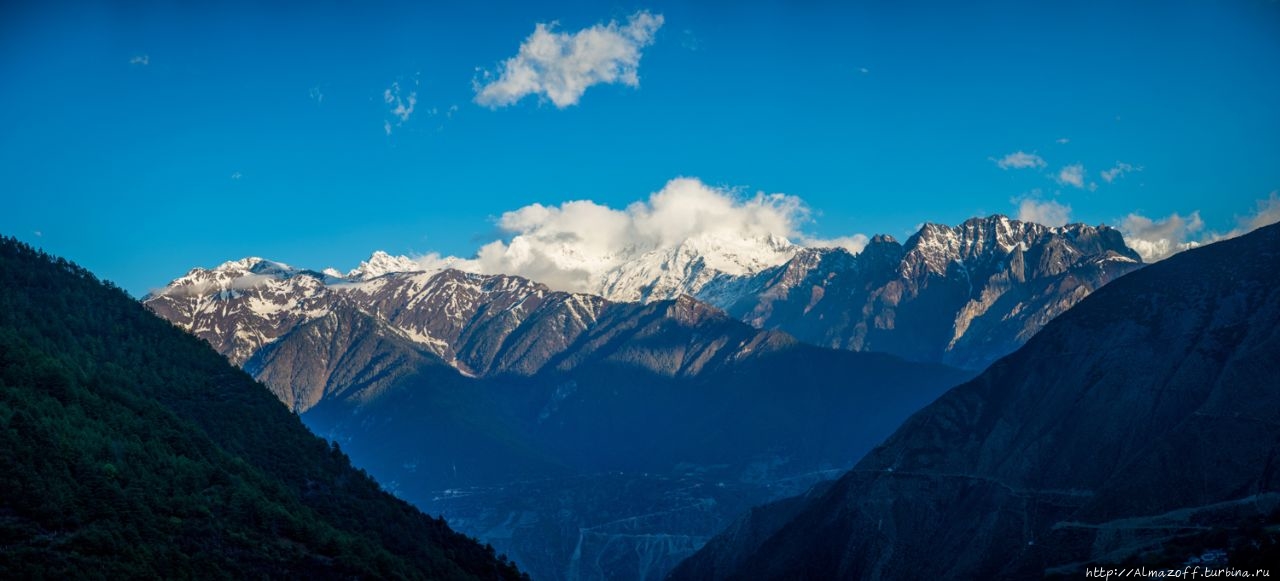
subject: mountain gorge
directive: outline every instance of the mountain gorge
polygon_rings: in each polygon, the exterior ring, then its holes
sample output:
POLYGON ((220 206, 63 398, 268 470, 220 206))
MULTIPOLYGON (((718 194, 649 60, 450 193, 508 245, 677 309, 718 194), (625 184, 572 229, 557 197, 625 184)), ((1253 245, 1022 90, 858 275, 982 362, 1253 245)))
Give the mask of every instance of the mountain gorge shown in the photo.
POLYGON ((611 270, 599 292, 640 302, 619 302, 596 294, 566 293, 517 276, 417 269, 412 261, 379 253, 346 274, 298 269, 264 259, 246 259, 190 272, 143 300, 150 309, 211 344, 266 385, 317 433, 338 442, 389 489, 512 555, 523 568, 544 579, 658 579, 749 507, 792 495, 847 468, 921 406, 973 374, 938 362, 978 366, 1020 345, 1039 327, 1104 283, 1141 265, 1114 230, 1076 225, 1053 229, 995 216, 953 228, 928 225, 904 244, 878 236, 857 256, 840 249, 802 249, 778 238, 761 239, 760 248, 696 240, 611 270), (593 492, 565 497, 564 488, 593 492))
POLYGON ((670 301, 612 304, 571 347, 549 359, 536 374, 468 377, 436 358, 376 390, 354 390, 322 400, 301 417, 315 432, 337 441, 391 490, 509 554, 534 576, 549 579, 657 579, 747 507, 798 491, 850 464, 910 413, 970 374, 942 366, 904 362, 891 356, 830 350, 800 344, 784 334, 757 330, 697 301, 686 298, 670 301))
POLYGON ((1020 349, 920 411, 839 480, 801 497, 755 510, 674 571, 673 579, 910 579, 926 577, 1022 579, 1049 576, 1079 577, 1088 565, 1181 568, 1185 565, 1267 567, 1280 562, 1276 528, 1280 521, 1280 423, 1280 398, 1274 382, 1280 363, 1280 226, 1271 225, 1238 238, 1182 253, 1107 285, 1055 320, 1020 349))

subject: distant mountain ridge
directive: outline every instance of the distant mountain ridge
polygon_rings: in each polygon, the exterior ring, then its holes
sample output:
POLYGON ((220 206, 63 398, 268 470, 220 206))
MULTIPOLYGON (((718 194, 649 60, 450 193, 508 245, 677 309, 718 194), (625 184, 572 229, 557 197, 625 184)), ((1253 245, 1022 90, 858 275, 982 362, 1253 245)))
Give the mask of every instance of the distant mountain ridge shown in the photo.
POLYGON ((779 237, 762 238, 748 249, 697 238, 667 253, 652 252, 608 272, 596 294, 558 292, 522 277, 472 274, 454 270, 420 271, 415 261, 378 252, 347 274, 298 269, 257 257, 228 262, 214 269, 197 268, 143 299, 152 310, 208 341, 234 363, 243 365, 259 350, 304 323, 333 312, 356 309, 370 315, 468 374, 535 373, 554 350, 566 347, 617 299, 646 302, 693 296, 759 328, 782 330, 806 342, 841 349, 888 352, 909 359, 978 369, 1021 344, 1047 322, 1105 283, 1142 265, 1115 229, 1077 224, 1055 228, 994 216, 968 221, 956 228, 927 224, 903 245, 887 236, 877 236, 856 256, 842 249, 802 249, 779 237))
POLYGON ((926 224, 903 244, 883 235, 872 238, 862 252, 854 256, 842 249, 806 249, 784 264, 750 276, 724 281, 715 288, 715 302, 737 317, 758 327, 783 330, 805 342, 841 349, 888 352, 911 360, 939 362, 977 370, 1020 346, 1048 322, 1103 285, 1143 265, 1140 258, 1114 229, 1076 224, 1053 228, 998 216, 970 219, 957 227, 926 224))

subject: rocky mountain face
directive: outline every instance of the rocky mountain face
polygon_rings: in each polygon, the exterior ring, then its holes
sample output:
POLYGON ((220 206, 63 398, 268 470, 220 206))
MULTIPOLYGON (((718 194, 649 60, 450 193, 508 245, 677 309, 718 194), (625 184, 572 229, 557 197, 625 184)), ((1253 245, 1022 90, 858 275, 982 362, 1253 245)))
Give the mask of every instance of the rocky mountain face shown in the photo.
POLYGON ((675 570, 673 579, 864 579, 1080 577, 1089 565, 1141 565, 1179 568, 1189 564, 1247 567, 1273 565, 1279 557, 1276 526, 1280 519, 1280 396, 1275 379, 1280 371, 1280 226, 1270 226, 1238 238, 1185 252, 1109 284, 1049 324, 1020 349, 920 411, 837 482, 802 499, 760 508, 675 570))
POLYGON ((196 268, 172 282, 163 289, 144 298, 144 304, 157 314, 207 342, 236 365, 241 365, 259 348, 300 324, 325 314, 334 298, 326 282, 326 275, 255 257, 225 263, 213 269, 196 268))
POLYGON ((198 268, 144 299, 145 306, 202 339, 268 384, 279 397, 297 411, 305 411, 334 389, 351 387, 346 377, 333 377, 334 372, 351 373, 358 367, 384 383, 408 353, 429 353, 467 375, 532 374, 578 338, 610 303, 595 296, 553 292, 544 286, 518 277, 477 275, 458 271, 382 273, 369 279, 364 266, 341 278, 251 257, 207 270, 198 268), (323 356, 311 358, 289 357, 302 342, 308 344, 304 352, 323 356), (362 341, 376 336, 376 344, 362 341), (372 360, 376 368, 364 367, 372 360))
POLYGON ((970 220, 956 227, 928 224, 902 244, 888 236, 876 236, 856 257, 841 249, 804 249, 786 263, 751 276, 722 281, 703 292, 714 302, 755 327, 783 330, 805 342, 841 349, 887 352, 912 360, 940 362, 976 370, 1019 347, 1047 323, 1102 285, 1141 266, 1140 257, 1126 246, 1118 230, 1076 224, 1055 228, 994 216, 970 220))

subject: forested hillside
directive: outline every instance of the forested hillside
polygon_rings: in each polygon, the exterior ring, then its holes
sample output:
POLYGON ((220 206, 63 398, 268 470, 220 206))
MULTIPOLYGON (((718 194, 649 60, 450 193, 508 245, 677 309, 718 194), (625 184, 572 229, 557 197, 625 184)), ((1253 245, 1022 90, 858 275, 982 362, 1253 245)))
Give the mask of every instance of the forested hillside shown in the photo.
POLYGON ((0 578, 339 578, 510 579, 522 577, 511 563, 384 491, 364 472, 353 469, 344 453, 311 434, 273 395, 202 342, 155 316, 120 290, 64 259, 50 257, 10 238, 2 238, 0 254, 0 578))

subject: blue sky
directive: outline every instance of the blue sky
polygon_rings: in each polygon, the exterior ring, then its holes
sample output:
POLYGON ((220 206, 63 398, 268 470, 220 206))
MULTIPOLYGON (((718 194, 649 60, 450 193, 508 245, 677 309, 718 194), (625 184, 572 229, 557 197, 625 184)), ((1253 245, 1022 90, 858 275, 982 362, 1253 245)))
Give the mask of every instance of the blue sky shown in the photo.
POLYGON ((646 198, 676 176, 696 176, 708 185, 798 195, 813 212, 804 230, 818 238, 887 232, 903 239, 920 222, 958 223, 968 217, 999 212, 1016 216, 1023 198, 1070 208, 1070 220, 1117 225, 1133 212, 1158 220, 1199 211, 1206 231, 1228 231, 1280 186, 1280 3, 1264 0, 1214 2, 855 3, 468 3, 443 7, 425 3, 331 2, 275 8, 224 3, 5 4, 0 15, 0 174, 4 190, 0 231, 62 254, 139 295, 194 267, 257 254, 302 266, 349 268, 372 252, 469 254, 499 236, 494 217, 529 204, 585 199, 617 208, 646 198), (476 103, 477 89, 497 77, 540 22, 568 34, 615 21, 623 28, 640 12, 663 21, 638 45, 637 83, 594 83, 566 107, 535 93, 502 107, 476 103), (402 106, 414 95, 413 112, 397 116, 384 98, 394 82, 402 106), (1002 169, 996 162, 1018 151, 1031 167, 1002 169), (1062 168, 1079 164, 1081 188, 1063 179, 1062 168), (1101 171, 1130 166, 1107 183, 1101 171))

